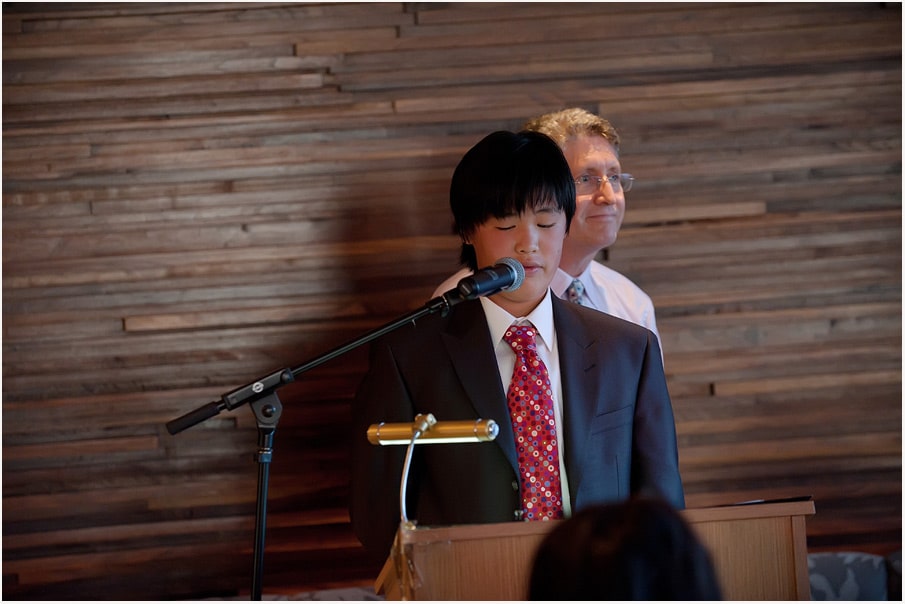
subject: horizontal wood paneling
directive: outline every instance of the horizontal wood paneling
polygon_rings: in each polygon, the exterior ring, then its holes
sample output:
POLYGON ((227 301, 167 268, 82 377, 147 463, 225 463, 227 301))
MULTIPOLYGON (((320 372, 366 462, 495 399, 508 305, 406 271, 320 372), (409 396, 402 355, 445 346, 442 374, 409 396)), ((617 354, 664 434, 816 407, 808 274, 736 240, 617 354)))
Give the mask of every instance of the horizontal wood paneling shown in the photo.
MULTIPOLYGON (((677 421, 681 466, 689 507, 810 494, 818 511, 807 523, 810 551, 857 549, 881 554, 901 549, 901 7, 897 4, 451 3, 3 3, 3 591, 8 599, 169 599, 247 595, 250 589, 257 472, 257 429, 250 409, 227 411, 172 437, 165 423, 281 367, 295 367, 418 307, 457 266, 447 199, 449 178, 463 152, 493 129, 518 129, 527 117, 579 105, 607 116, 621 132, 623 168, 637 177, 618 242, 600 257, 644 288, 654 299, 677 421)), ((347 504, 350 401, 367 364, 362 348, 323 364, 279 391, 283 407, 271 472, 264 591, 273 594, 371 584, 380 566, 367 559, 348 526, 347 504)))

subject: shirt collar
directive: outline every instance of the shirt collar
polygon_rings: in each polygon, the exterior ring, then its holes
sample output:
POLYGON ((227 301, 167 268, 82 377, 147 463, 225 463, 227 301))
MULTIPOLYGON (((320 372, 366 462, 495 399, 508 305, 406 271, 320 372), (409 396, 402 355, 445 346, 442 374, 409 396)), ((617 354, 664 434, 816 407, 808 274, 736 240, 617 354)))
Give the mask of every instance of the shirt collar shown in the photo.
POLYGON ((565 293, 568 288, 576 278, 580 280, 585 287, 586 292, 590 289, 589 284, 593 284, 593 277, 591 269, 593 262, 591 262, 582 273, 574 277, 561 268, 558 268, 551 283, 551 288, 558 298, 564 298, 565 293))
POLYGON ((558 268, 551 282, 550 288, 558 298, 563 298, 565 292, 572 283, 573 277, 560 268, 558 268))
POLYGON ((486 297, 479 298, 482 304, 490 331, 492 340, 495 346, 501 342, 508 328, 514 323, 520 323, 529 322, 533 324, 543 343, 551 351, 555 343, 555 332, 551 296, 549 287, 544 297, 531 313, 525 317, 515 317, 486 297))

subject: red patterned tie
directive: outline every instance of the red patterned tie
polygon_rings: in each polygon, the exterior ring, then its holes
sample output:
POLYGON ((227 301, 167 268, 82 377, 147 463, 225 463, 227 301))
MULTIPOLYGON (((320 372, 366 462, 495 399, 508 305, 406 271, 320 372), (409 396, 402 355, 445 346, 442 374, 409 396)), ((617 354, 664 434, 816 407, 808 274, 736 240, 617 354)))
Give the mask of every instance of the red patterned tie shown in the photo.
POLYGON ((563 517, 557 434, 555 424, 551 384, 546 366, 537 354, 534 328, 531 324, 521 325, 512 324, 503 338, 513 349, 516 355, 516 362, 507 397, 519 463, 524 520, 547 520, 563 517))

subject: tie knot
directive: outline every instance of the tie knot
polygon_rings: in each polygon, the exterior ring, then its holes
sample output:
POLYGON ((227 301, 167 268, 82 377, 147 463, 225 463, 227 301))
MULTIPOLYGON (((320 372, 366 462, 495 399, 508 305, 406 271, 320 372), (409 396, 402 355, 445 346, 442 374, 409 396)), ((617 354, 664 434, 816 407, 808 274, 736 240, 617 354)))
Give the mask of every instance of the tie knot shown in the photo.
POLYGON ((567 299, 572 302, 583 305, 584 297, 584 285, 580 280, 576 278, 572 282, 566 291, 567 299))
POLYGON ((514 324, 509 327, 504 335, 504 339, 513 349, 518 354, 525 350, 536 350, 536 331, 533 325, 529 324, 520 325, 514 324))

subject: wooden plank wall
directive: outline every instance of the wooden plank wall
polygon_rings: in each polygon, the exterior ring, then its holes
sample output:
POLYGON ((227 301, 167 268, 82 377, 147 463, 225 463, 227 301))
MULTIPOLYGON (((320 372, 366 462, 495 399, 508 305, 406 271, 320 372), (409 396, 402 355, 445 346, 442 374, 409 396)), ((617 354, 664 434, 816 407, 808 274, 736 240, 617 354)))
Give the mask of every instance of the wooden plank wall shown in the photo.
MULTIPOLYGON (((434 287, 457 267, 446 197, 451 172, 464 151, 491 130, 516 129, 532 114, 580 105, 609 117, 623 134, 623 166, 637 177, 623 231, 605 260, 647 290, 655 300, 678 425, 681 463, 690 507, 813 494, 818 514, 807 523, 811 551, 851 549, 882 553, 901 549, 901 6, 894 3, 745 4, 169 3, 3 3, 3 593, 15 599, 162 599, 249 594, 257 475, 257 428, 248 406, 226 412, 172 437, 164 423, 278 368, 294 367, 424 304, 434 287)), ((350 398, 366 365, 361 349, 322 365, 279 392, 285 409, 275 437, 264 580, 265 594, 370 584, 376 573, 349 529, 346 507, 350 398)))

